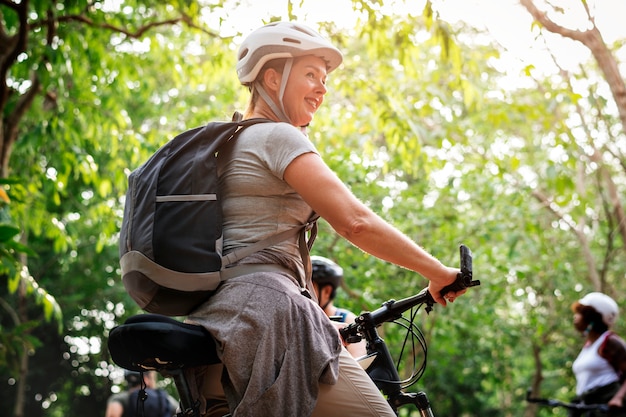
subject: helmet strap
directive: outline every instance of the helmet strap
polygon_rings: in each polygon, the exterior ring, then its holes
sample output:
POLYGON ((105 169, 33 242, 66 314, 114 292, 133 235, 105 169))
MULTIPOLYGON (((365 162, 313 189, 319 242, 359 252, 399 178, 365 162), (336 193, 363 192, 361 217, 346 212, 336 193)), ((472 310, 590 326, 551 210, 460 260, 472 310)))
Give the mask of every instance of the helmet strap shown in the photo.
MULTIPOLYGON (((262 86, 260 82, 255 83, 255 87, 261 97, 279 119, 281 121, 292 124, 284 109, 284 105, 283 100, 284 94, 293 63, 293 57, 286 60, 281 78, 281 82, 278 95, 278 105, 272 99, 262 86)), ((306 135, 306 126, 304 126, 300 128, 306 135)))
POLYGON ((262 86, 260 82, 255 83, 255 87, 261 97, 266 103, 278 118, 281 121, 285 122, 290 123, 289 119, 287 117, 284 113, 276 104, 262 86))
POLYGON ((288 58, 285 62, 281 79, 281 83, 278 97, 280 108, 285 116, 289 120, 286 114, 284 107, 283 98, 287 83, 291 70, 293 63, 293 58, 288 58))
MULTIPOLYGON (((279 92, 279 101, 280 107, 287 120, 289 120, 284 109, 283 98, 287 83, 293 64, 294 58, 288 58, 285 63, 281 80, 281 84, 279 92)), ((307 135, 307 129, 308 124, 300 127, 301 132, 305 135, 307 135)))

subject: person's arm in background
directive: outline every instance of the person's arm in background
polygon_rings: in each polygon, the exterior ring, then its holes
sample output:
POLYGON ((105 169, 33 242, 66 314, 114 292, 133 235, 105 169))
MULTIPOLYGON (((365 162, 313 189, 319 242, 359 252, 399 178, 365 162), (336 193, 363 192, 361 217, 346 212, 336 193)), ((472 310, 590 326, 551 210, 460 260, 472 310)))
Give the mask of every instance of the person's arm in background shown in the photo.
POLYGON ((623 340, 622 340, 614 334, 607 339, 602 352, 601 355, 606 358, 617 371, 621 373, 620 378, 621 386, 616 393, 608 403, 609 406, 619 408, 624 407, 624 398, 626 395, 626 347, 623 340))
POLYGON ((168 393, 167 392, 168 401, 172 407, 173 413, 172 415, 175 416, 179 406, 179 401, 177 400, 172 396, 168 393))
POLYGON ((107 407, 105 413, 105 417, 122 417, 123 413, 123 406, 121 402, 117 401, 113 400, 115 401, 110 401, 107 403, 107 407))
MULTIPOLYGON (((350 343, 346 345, 346 348, 353 358, 357 359, 367 354, 366 346, 366 342, 364 339, 357 343, 350 343)), ((353 324, 357 316, 353 312, 348 312, 345 321, 345 325, 353 324)))

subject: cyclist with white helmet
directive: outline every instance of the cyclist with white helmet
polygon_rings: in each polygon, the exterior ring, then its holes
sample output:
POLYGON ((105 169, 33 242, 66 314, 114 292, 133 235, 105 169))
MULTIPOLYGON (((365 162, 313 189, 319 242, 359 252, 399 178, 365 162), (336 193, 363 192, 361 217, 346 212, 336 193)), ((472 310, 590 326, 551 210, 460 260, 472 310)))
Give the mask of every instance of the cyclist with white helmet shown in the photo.
MULTIPOLYGON (((343 269, 338 264, 327 258, 315 255, 311 256, 312 272, 312 282, 319 305, 330 318, 334 321, 341 324, 338 328, 355 322, 356 316, 353 312, 347 309, 338 307, 334 304, 337 290, 343 280, 343 269)), ((365 339, 358 343, 347 344, 346 349, 355 359, 367 355, 365 339)))
POLYGON ((617 319, 619 310, 616 302, 608 295, 598 292, 591 292, 572 304, 572 309, 575 313, 573 322, 575 327, 585 338, 585 343, 572 367, 577 383, 576 388, 577 400, 582 401, 587 404, 607 404, 616 409, 609 415, 614 416, 626 416, 626 411, 617 409, 623 406, 623 399, 626 394, 626 346, 623 340, 611 331, 617 319))
MULTIPOLYGON (((251 97, 243 118, 266 118, 277 123, 255 123, 219 152, 218 171, 222 196, 225 254, 285 230, 307 223, 313 212, 319 214, 342 236, 368 253, 419 273, 428 279, 431 292, 438 303, 447 304, 439 291, 454 281, 459 270, 444 265, 358 200, 327 166, 304 130, 324 101, 327 76, 342 63, 342 53, 310 27, 293 22, 279 22, 266 25, 252 32, 241 44, 238 54, 237 73, 241 83, 249 88, 251 97)), ((395 417, 394 413, 371 379, 343 347, 337 329, 316 303, 310 278, 310 260, 301 254, 302 238, 294 237, 244 258, 239 264, 247 264, 257 271, 226 280, 206 302, 190 315, 189 321, 204 326, 215 338, 224 368, 221 381, 233 417, 254 416, 358 416, 395 417)), ((199 386, 203 398, 208 399, 214 395, 206 386, 199 386)), ((465 291, 447 294, 449 301, 465 291)))

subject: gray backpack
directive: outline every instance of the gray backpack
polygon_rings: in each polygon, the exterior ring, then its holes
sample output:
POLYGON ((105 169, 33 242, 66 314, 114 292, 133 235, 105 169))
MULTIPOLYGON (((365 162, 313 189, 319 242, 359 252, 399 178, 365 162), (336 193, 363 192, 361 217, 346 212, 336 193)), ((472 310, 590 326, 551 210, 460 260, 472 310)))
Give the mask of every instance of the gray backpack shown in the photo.
POLYGON ((306 243, 306 231, 315 231, 315 217, 305 224, 272 236, 222 257, 222 213, 219 198, 217 167, 217 153, 221 146, 241 133, 243 129, 254 124, 271 121, 263 119, 240 120, 240 114, 236 113, 232 122, 215 122, 183 132, 160 148, 149 160, 130 174, 120 235, 120 261, 123 283, 128 293, 142 309, 148 312, 172 316, 185 316, 210 296, 224 278, 229 277, 227 266, 249 255, 300 233, 300 248, 306 268, 309 250, 315 236, 306 243))

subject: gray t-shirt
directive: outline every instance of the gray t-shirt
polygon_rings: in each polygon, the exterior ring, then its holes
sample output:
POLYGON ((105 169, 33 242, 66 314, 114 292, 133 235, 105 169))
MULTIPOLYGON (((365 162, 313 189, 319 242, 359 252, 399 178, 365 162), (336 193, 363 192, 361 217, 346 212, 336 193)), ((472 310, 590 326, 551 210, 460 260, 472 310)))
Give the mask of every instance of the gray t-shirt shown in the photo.
MULTIPOLYGON (((261 123, 249 127, 235 140, 220 151, 218 170, 223 211, 224 237, 224 253, 240 247, 244 247, 280 232, 305 223, 311 216, 312 210, 295 191, 283 179, 285 169, 297 157, 306 153, 318 153, 309 139, 294 126, 284 123, 261 123)), ((298 238, 295 236, 248 258, 242 263, 275 263, 286 267, 303 277, 303 268, 298 245, 298 238)))

